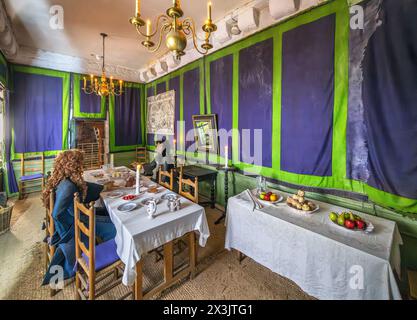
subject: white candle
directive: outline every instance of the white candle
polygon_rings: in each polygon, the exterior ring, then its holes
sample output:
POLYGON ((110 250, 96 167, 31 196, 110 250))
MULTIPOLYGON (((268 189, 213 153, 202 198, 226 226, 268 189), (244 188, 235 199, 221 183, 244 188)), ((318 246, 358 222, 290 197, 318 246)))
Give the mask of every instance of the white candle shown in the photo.
POLYGON ((174 153, 174 157, 176 154, 176 139, 173 139, 173 143, 174 153))
POLYGON ((110 167, 113 168, 114 168, 114 154, 110 154, 110 167))
POLYGON ((135 13, 138 18, 140 15, 140 0, 137 0, 136 3, 136 11, 135 13))
POLYGON ((226 145, 224 149, 225 162, 225 166, 227 169, 228 165, 228 146, 226 145))
POLYGON ((139 195, 140 191, 140 173, 141 165, 137 165, 136 178, 136 195, 139 195))
POLYGON ((211 2, 208 2, 207 7, 207 19, 210 20, 212 19, 211 8, 212 5, 211 2))
POLYGON ((149 36, 151 35, 151 21, 149 20, 147 20, 146 29, 146 35, 149 36))

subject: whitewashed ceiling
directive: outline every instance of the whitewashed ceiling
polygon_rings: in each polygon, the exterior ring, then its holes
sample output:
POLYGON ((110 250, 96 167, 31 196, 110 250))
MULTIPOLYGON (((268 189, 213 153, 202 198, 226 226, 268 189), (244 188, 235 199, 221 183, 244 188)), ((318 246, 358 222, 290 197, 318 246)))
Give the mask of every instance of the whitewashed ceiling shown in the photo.
MULTIPOLYGON (((93 55, 101 55, 101 42, 100 33, 105 31, 109 36, 106 43, 106 66, 108 73, 125 80, 136 81, 144 81, 142 73, 166 53, 163 47, 159 53, 150 54, 140 44, 141 40, 128 20, 134 13, 136 0, 1 0, 8 16, 10 25, 19 47, 17 55, 9 58, 13 62, 68 71, 91 73, 99 73, 99 62, 93 55), (64 30, 52 30, 49 24, 50 18, 50 8, 54 5, 61 5, 64 10, 64 30)), ((230 13, 235 12, 243 8, 256 6, 261 12, 261 21, 259 28, 268 26, 276 22, 268 13, 268 0, 211 0, 213 7, 213 17, 215 21, 230 19, 230 13)), ((206 8, 207 0, 181 0, 181 5, 186 16, 192 16, 198 25, 202 24, 206 16, 206 8)), ((172 5, 172 0, 141 0, 142 17, 153 19, 159 14, 164 13, 167 8, 172 5)), ((297 0, 306 2, 305 8, 316 4, 321 0, 297 0)), ((230 41, 235 41, 256 31, 254 30, 235 37, 230 41)), ((215 50, 230 43, 215 43, 215 50)), ((291 2, 294 0, 269 0, 276 3, 291 2)), ((186 57, 182 63, 190 62, 191 57, 186 57)), ((192 59, 199 58, 197 54, 192 59)))

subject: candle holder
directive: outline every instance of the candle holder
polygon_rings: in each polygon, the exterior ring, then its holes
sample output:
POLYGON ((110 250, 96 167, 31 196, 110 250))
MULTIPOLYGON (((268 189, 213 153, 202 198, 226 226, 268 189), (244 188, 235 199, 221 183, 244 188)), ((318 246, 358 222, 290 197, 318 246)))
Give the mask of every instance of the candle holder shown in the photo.
POLYGON ((227 206, 229 195, 229 172, 233 172, 237 171, 237 167, 236 169, 233 165, 231 166, 222 166, 218 167, 219 172, 220 171, 224 171, 224 199, 225 203, 224 206, 225 210, 221 217, 216 220, 215 223, 216 225, 220 223, 226 216, 227 210, 227 206))

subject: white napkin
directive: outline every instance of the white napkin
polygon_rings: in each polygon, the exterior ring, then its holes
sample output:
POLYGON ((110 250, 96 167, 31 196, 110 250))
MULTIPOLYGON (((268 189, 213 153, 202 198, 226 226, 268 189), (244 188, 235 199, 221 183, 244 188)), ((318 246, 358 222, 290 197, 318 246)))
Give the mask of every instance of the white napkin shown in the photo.
POLYGON ((253 203, 253 209, 251 210, 259 209, 257 210, 263 209, 264 206, 257 200, 249 189, 246 189, 245 191, 253 203))

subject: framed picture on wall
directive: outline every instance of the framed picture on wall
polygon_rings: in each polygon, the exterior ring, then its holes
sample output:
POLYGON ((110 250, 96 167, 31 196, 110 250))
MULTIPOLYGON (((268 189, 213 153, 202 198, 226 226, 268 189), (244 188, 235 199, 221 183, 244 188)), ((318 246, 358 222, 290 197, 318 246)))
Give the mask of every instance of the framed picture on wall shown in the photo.
POLYGON ((198 152, 207 152, 215 154, 219 153, 218 152, 218 139, 217 122, 217 118, 215 114, 211 115, 192 115, 193 123, 195 140, 198 152))

